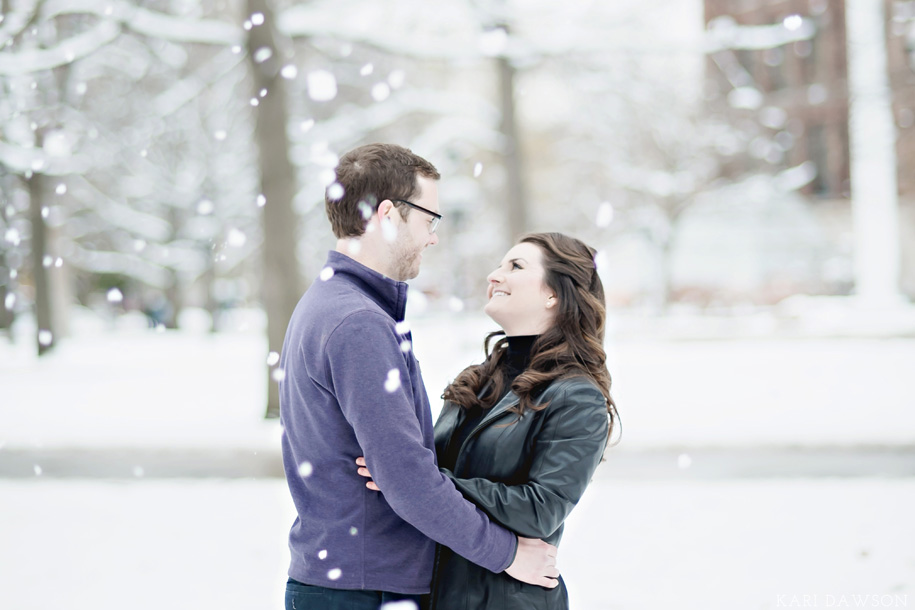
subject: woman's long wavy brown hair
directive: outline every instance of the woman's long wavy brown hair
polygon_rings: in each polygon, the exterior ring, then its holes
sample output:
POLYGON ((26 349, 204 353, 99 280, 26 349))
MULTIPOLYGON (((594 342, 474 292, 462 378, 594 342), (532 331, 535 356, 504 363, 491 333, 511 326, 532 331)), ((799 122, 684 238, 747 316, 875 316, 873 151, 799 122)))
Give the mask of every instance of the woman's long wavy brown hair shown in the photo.
MULTIPOLYGON (((511 389, 521 400, 512 410, 522 416, 527 411, 542 411, 548 404, 536 404, 535 400, 542 390, 555 380, 579 376, 587 376, 599 387, 607 402, 611 435, 618 419, 618 413, 610 394, 611 378, 606 365, 606 355, 603 347, 606 313, 604 290, 595 265, 595 250, 577 239, 556 232, 527 234, 518 243, 530 243, 538 247, 543 254, 544 282, 554 293, 560 303, 554 325, 534 341, 529 366, 511 383, 511 389)), ((445 390, 443 397, 465 408, 478 406, 488 410, 500 399, 499 390, 503 384, 503 368, 501 364, 507 351, 508 340, 503 330, 488 334, 484 342, 486 358, 482 364, 470 366, 460 373, 445 390), (492 345, 492 341, 499 336, 503 337, 492 345)))

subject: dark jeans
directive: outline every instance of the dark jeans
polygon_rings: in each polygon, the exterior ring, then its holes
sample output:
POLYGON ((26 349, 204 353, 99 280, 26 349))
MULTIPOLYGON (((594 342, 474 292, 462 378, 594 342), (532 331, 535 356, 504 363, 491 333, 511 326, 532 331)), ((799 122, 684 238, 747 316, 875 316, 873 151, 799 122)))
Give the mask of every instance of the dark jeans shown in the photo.
POLYGON ((428 606, 428 595, 412 595, 378 591, 362 590, 342 590, 304 584, 290 578, 287 582, 285 594, 285 610, 378 610, 384 603, 407 600, 414 601, 417 610, 425 610, 428 606))

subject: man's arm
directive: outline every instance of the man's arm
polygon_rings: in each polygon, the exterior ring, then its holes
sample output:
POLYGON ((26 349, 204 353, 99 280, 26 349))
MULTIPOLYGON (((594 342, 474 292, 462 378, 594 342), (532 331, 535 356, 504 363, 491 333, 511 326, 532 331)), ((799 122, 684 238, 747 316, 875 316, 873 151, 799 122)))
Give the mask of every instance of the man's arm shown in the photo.
MULTIPOLYGON (((359 312, 348 317, 328 338, 325 353, 328 375, 345 417, 352 427, 376 482, 395 513, 430 538, 448 547, 469 560, 494 572, 500 572, 509 568, 528 582, 559 574, 548 564, 556 549, 540 541, 529 541, 519 546, 515 535, 490 521, 485 514, 465 499, 435 465, 433 451, 423 445, 423 435, 416 413, 408 366, 391 323, 384 315, 370 312, 359 312)), ((534 583, 554 586, 553 582, 534 583)))

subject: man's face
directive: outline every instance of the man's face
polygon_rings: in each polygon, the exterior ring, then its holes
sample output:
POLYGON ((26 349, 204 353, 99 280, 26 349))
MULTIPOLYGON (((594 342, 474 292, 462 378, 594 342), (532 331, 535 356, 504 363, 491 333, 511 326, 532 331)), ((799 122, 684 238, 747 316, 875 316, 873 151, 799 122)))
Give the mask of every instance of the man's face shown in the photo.
MULTIPOLYGON (((419 274, 423 251, 426 247, 438 243, 438 236, 434 233, 430 233, 429 228, 433 217, 420 210, 411 208, 407 218, 400 223, 397 228, 397 235, 393 245, 393 279, 404 281, 415 278, 419 274)), ((417 193, 410 202, 434 212, 439 213, 439 205, 436 181, 419 175, 417 181, 417 193)))

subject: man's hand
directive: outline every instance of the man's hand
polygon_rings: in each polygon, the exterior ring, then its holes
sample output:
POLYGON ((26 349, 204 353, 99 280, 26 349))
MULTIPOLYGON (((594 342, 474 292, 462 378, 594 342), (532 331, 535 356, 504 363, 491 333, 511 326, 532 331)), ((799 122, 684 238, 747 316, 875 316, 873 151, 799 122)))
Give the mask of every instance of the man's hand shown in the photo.
POLYGON ((364 457, 359 457, 356 461, 357 466, 361 466, 357 470, 358 474, 369 479, 366 483, 366 487, 372 490, 376 491, 380 491, 380 489, 374 482, 371 478, 370 471, 367 469, 366 464, 364 457))
MULTIPOLYGON (((519 581, 552 589, 559 585, 559 572, 556 566, 558 548, 538 539, 523 538, 519 536, 517 552, 513 563, 504 571, 510 576, 519 581)), ((369 479, 365 486, 375 491, 381 491, 371 478, 370 472, 367 468, 364 457, 359 457, 356 461, 358 474, 369 479)))
POLYGON ((552 589, 559 585, 558 578, 560 574, 556 566, 558 548, 541 540, 518 537, 518 546, 515 561, 504 571, 510 576, 519 581, 552 589))

